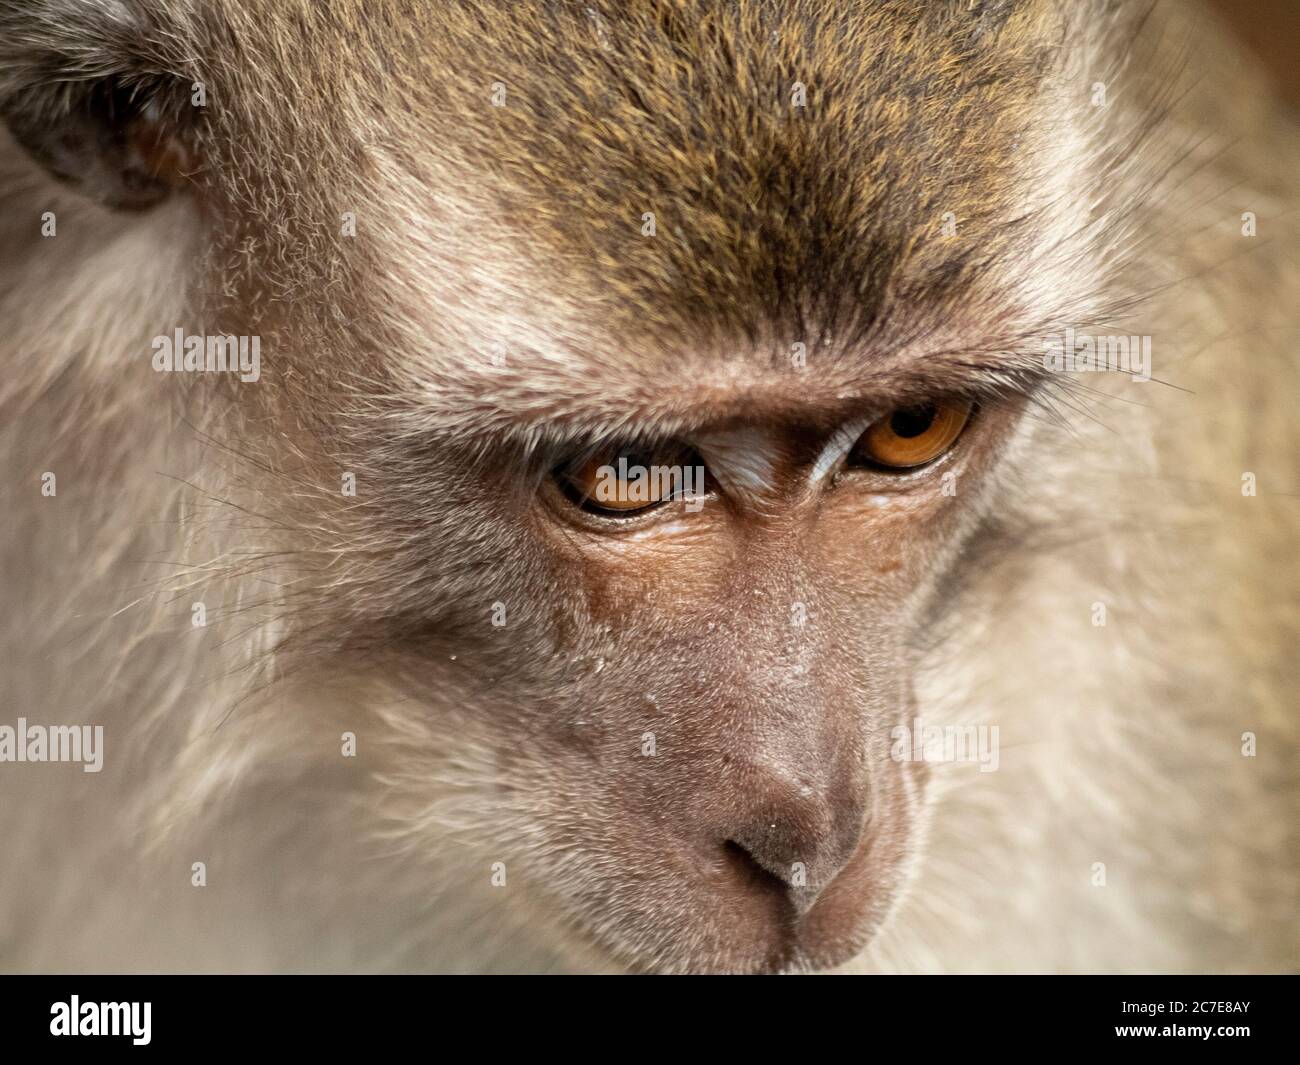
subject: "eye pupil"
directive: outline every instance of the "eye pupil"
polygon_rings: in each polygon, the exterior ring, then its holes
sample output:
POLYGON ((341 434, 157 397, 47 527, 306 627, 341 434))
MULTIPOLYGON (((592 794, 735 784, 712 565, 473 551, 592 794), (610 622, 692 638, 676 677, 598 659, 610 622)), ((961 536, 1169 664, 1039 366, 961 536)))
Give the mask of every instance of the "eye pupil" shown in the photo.
POLYGON ((933 423, 936 415, 936 409, 934 405, 900 409, 891 414, 890 428, 896 436, 906 439, 918 437, 929 430, 933 423))

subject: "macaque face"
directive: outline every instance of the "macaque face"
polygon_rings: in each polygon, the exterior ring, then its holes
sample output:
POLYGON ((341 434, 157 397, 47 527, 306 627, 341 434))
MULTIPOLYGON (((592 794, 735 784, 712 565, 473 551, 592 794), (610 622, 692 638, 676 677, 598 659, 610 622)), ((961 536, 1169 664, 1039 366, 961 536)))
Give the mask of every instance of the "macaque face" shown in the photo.
MULTIPOLYGON (((533 837, 523 852, 531 886, 623 965, 679 971, 771 971, 835 965, 859 951, 889 911, 920 838, 925 764, 892 760, 892 729, 913 717, 912 644, 941 596, 944 570, 990 493, 990 478, 1019 416, 1018 405, 956 399, 894 407, 870 394, 821 423, 764 411, 765 388, 757 387, 741 398, 751 414, 702 421, 662 442, 631 442, 619 435, 543 444, 531 458, 507 443, 494 459, 448 465, 447 476, 469 481, 481 507, 464 531, 496 527, 492 548, 518 561, 498 582, 491 559, 472 553, 483 576, 462 632, 436 642, 492 736, 502 806, 527 819, 533 837), (689 463, 699 470, 690 493, 637 488, 638 470, 679 469, 689 463)), ((771 393, 784 406, 789 384, 780 380, 771 393)))
POLYGON ((964 478, 963 493, 972 493, 1003 429, 1005 412, 979 412, 950 445, 929 409, 879 415, 868 429, 854 419, 830 434, 783 420, 749 419, 731 428, 702 427, 689 447, 707 472, 709 490, 697 512, 679 499, 632 512, 587 505, 544 481, 529 521, 554 582, 569 590, 572 615, 582 619, 584 678, 575 700, 544 708, 533 747, 552 772, 557 792, 550 801, 557 845, 600 876, 566 879, 565 903, 578 915, 598 915, 607 943, 634 965, 644 958, 679 969, 770 970, 841 963, 861 948, 894 899, 916 838, 924 781, 921 765, 890 761, 890 729, 910 716, 909 640, 936 563, 961 533, 965 499, 942 488, 964 478), (904 460, 935 456, 919 465, 885 466, 873 453, 904 460), (571 816, 582 810, 603 811, 592 823, 571 816))
MULTIPOLYGON (((197 72, 209 99, 193 142, 162 157, 199 160, 189 188, 207 251, 196 288, 207 330, 262 336, 262 382, 236 395, 243 445, 319 486, 356 474, 355 499, 322 490, 290 525, 313 530, 304 573, 353 582, 313 613, 285 618, 352 670, 380 669, 432 723, 467 720, 496 771, 482 793, 484 847, 524 880, 537 901, 618 965, 673 971, 767 971, 841 964, 864 946, 898 897, 921 833, 925 766, 891 759, 891 730, 913 713, 913 668, 962 546, 997 502, 997 470, 1014 445, 1036 379, 1019 356, 1041 315, 1009 260, 1025 233, 1023 109, 1033 94, 1033 6, 971 15, 966 4, 904 4, 873 17, 851 5, 574 5, 333 5, 326 9, 247 3, 214 14, 197 72), (963 242, 944 229, 949 215, 979 232, 963 242)), ((268 494, 260 509, 290 506, 249 467, 230 491, 268 494)))

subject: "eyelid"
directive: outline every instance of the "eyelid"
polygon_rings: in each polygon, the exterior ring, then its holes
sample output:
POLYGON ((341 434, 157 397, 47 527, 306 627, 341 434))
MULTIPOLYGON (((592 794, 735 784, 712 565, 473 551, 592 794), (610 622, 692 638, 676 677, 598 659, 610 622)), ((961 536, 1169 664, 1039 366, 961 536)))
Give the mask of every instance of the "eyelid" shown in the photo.
POLYGON ((879 418, 860 418, 843 426, 834 433, 826 443, 814 464, 809 478, 813 484, 818 483, 835 470, 846 460, 862 435, 879 418))

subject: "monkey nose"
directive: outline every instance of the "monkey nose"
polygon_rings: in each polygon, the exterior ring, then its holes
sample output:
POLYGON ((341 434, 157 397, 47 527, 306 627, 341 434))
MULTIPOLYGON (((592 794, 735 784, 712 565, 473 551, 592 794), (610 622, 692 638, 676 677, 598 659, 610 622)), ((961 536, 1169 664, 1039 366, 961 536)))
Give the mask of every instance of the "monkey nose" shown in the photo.
POLYGON ((864 830, 864 805, 859 799, 837 789, 832 794, 814 784, 791 780, 778 774, 765 780, 759 796, 727 829, 721 846, 727 863, 742 890, 781 895, 798 917, 804 915, 857 852, 864 830))

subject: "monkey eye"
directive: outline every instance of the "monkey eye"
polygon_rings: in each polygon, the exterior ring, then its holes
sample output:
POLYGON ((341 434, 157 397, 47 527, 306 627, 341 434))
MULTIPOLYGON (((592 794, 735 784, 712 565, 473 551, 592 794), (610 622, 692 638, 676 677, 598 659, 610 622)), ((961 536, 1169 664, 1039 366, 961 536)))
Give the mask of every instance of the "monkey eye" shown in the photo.
POLYGON ((850 454, 848 465, 894 471, 913 469, 932 462, 950 450, 968 423, 973 412, 973 404, 965 401, 937 401, 932 403, 896 409, 867 428, 850 454))
POLYGON ((698 454, 688 446, 672 444, 660 447, 645 447, 608 445, 563 463, 555 469, 552 476, 571 503, 591 513, 624 516, 647 511, 673 500, 701 498, 706 492, 706 470, 698 454))

